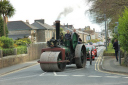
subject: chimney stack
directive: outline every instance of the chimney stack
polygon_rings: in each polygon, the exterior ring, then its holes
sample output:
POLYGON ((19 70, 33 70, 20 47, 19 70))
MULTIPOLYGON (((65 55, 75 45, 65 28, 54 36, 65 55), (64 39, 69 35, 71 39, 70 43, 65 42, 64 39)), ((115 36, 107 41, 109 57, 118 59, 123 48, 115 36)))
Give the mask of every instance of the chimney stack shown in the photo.
POLYGON ((60 36, 60 21, 59 20, 55 21, 56 23, 56 39, 58 40, 60 36))
POLYGON ((26 23, 29 24, 29 20, 26 20, 26 23))

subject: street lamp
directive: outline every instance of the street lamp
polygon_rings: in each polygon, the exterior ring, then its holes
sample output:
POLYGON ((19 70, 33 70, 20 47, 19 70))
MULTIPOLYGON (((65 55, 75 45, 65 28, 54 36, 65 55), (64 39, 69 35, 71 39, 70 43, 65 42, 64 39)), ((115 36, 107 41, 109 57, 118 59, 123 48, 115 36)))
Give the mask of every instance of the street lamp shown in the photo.
POLYGON ((107 34, 106 23, 106 14, 104 14, 105 26, 105 33, 106 45, 106 52, 107 50, 107 34))

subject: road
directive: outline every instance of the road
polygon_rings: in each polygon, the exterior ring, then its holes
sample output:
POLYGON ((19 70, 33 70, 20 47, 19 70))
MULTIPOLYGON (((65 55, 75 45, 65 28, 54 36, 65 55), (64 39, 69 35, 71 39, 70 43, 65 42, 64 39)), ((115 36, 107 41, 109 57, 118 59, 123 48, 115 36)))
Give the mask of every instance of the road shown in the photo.
POLYGON ((128 85, 128 75, 124 75, 113 73, 106 72, 102 71, 98 68, 99 62, 100 58, 101 59, 100 55, 103 51, 104 47, 98 47, 98 56, 100 57, 96 57, 95 61, 93 61, 92 65, 89 65, 89 61, 87 61, 86 67, 81 69, 77 69, 75 65, 70 65, 66 66, 66 67, 65 71, 61 72, 43 72, 40 67, 39 64, 37 64, 28 68, 19 70, 6 75, 0 77, 0 85, 128 85))

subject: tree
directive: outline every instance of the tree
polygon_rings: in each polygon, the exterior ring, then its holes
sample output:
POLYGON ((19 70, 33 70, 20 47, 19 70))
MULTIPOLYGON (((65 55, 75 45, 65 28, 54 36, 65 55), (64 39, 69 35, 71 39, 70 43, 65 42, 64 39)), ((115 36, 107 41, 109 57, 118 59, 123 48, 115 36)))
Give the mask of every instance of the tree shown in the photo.
POLYGON ((63 28, 60 27, 60 33, 63 33, 63 28))
POLYGON ((128 8, 126 7, 125 6, 124 12, 121 14, 124 16, 120 16, 118 21, 119 23, 118 30, 119 36, 118 40, 119 39, 120 44, 124 50, 128 51, 128 46, 127 48, 128 44, 128 8))
POLYGON ((121 16, 122 14, 122 13, 125 7, 123 6, 127 6, 128 8, 128 0, 91 0, 92 6, 89 10, 91 15, 93 16, 95 22, 98 23, 102 23, 104 20, 103 14, 106 14, 107 21, 108 19, 110 21, 109 26, 109 27, 113 29, 115 25, 115 22, 117 22, 120 14, 121 16))
MULTIPOLYGON (((4 22, 1 16, 0 17, 0 37, 3 36, 4 36, 4 32, 3 27, 4 23, 3 25, 4 22)), ((7 24, 6 26, 5 24, 6 36, 8 33, 7 24)))
POLYGON ((2 1, 2 0, 0 2, 0 14, 1 12, 0 16, 1 14, 3 17, 4 22, 3 23, 4 36, 6 36, 6 18, 8 17, 12 17, 14 14, 14 10, 15 12, 14 8, 9 1, 5 0, 2 1))

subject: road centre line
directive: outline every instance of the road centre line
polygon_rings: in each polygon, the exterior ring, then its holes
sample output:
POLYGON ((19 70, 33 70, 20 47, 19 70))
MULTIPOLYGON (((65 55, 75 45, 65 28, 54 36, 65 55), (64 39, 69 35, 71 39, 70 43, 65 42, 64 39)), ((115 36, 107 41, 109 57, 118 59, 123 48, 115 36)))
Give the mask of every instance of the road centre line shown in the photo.
POLYGON ((104 77, 115 78, 119 78, 121 76, 106 76, 104 77))
POLYGON ((52 72, 54 73, 54 76, 69 76, 67 75, 57 75, 57 73, 56 72, 52 72))
POLYGON ((89 75, 91 76, 87 76, 90 77, 103 77, 101 76, 89 75))
POLYGON ((74 76, 81 77, 82 76, 86 76, 84 75, 71 75, 74 76))
POLYGON ((45 74, 46 73, 48 72, 45 72, 40 75, 38 76, 41 76, 45 74))
POLYGON ((122 77, 124 78, 128 78, 128 77, 122 77))
POLYGON ((56 72, 53 72, 55 76, 57 75, 56 72))
POLYGON ((54 75, 57 76, 70 76, 68 75, 54 75))

